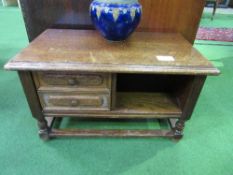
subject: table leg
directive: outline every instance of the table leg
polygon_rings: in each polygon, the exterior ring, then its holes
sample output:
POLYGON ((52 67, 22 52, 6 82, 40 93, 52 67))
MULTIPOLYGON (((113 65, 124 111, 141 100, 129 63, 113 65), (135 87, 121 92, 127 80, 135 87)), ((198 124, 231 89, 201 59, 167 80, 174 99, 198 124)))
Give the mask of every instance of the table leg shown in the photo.
POLYGON ((45 140, 45 141, 50 139, 49 135, 50 129, 48 126, 47 121, 45 120, 40 120, 42 121, 38 120, 38 125, 39 129, 38 133, 40 138, 43 140, 45 140))
POLYGON ((46 140, 50 139, 49 138, 49 134, 50 130, 49 128, 46 120, 45 117, 42 112, 42 109, 37 92, 37 90, 34 83, 31 72, 29 71, 19 71, 18 73, 27 99, 32 115, 37 121, 38 122, 39 132, 38 132, 41 139, 46 140))
POLYGON ((174 130, 174 138, 177 139, 181 139, 183 136, 183 130, 185 126, 185 121, 183 120, 178 120, 175 125, 174 130))

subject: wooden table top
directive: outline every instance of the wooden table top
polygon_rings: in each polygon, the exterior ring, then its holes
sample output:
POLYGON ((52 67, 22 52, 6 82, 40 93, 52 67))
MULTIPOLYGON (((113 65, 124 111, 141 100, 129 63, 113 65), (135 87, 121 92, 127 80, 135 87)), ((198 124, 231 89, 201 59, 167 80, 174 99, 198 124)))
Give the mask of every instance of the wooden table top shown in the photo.
POLYGON ((101 37, 97 31, 91 30, 48 29, 32 42, 23 50, 12 59, 5 65, 5 69, 12 70, 52 71, 76 71, 99 72, 128 73, 181 74, 190 74, 211 75, 215 75, 219 74, 219 70, 217 69, 206 59, 187 41, 179 34, 175 33, 153 33, 135 32, 128 40, 121 42, 110 42, 101 37))

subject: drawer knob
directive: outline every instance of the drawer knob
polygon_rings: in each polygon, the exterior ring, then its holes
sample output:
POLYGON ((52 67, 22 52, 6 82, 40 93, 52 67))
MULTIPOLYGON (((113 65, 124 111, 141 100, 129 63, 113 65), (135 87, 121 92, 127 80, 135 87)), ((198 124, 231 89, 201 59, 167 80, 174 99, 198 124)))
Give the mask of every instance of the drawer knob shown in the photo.
POLYGON ((77 84, 76 80, 74 79, 68 79, 68 84, 73 86, 77 84))
POLYGON ((72 100, 71 102, 71 106, 77 106, 78 105, 78 101, 76 100, 72 100))

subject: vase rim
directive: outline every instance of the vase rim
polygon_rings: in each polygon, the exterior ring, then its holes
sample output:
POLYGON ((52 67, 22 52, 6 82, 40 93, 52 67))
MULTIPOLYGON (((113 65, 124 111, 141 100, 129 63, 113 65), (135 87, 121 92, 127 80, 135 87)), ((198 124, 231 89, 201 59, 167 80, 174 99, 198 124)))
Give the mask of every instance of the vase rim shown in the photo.
POLYGON ((138 0, 94 0, 93 2, 107 3, 118 4, 129 4, 138 3, 138 0))

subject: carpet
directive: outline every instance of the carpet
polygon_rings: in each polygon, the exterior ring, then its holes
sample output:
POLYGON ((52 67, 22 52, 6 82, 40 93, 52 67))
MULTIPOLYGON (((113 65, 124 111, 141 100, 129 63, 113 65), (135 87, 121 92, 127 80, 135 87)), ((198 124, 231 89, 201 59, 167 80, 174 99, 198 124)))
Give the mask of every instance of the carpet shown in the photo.
MULTIPOLYGON (((168 139, 158 138, 153 139, 143 138, 130 138, 126 139, 118 138, 69 138, 57 139, 46 142, 41 141, 37 136, 37 126, 35 121, 32 117, 16 72, 7 71, 3 70, 3 65, 13 56, 28 44, 27 39, 26 32, 21 14, 19 8, 6 8, 0 7, 0 120, 1 118, 0 126, 1 130, 0 135, 0 175, 40 175, 44 174, 55 175, 152 175, 160 174, 165 175, 198 175, 202 174, 209 175, 233 175, 233 168, 232 164, 233 160, 233 139, 232 135, 233 131, 233 102, 232 88, 233 86, 233 71, 232 67, 233 63, 233 47, 211 45, 194 45, 199 51, 213 62, 216 61, 221 64, 220 69, 222 74, 217 77, 209 77, 202 91, 191 120, 186 123, 184 138, 180 142, 176 143, 168 139)), ((84 123, 90 127, 91 124, 84 123)))
POLYGON ((198 40, 205 40, 220 41, 229 42, 233 42, 233 28, 212 28, 204 27, 200 27, 198 30, 196 38, 198 40))

